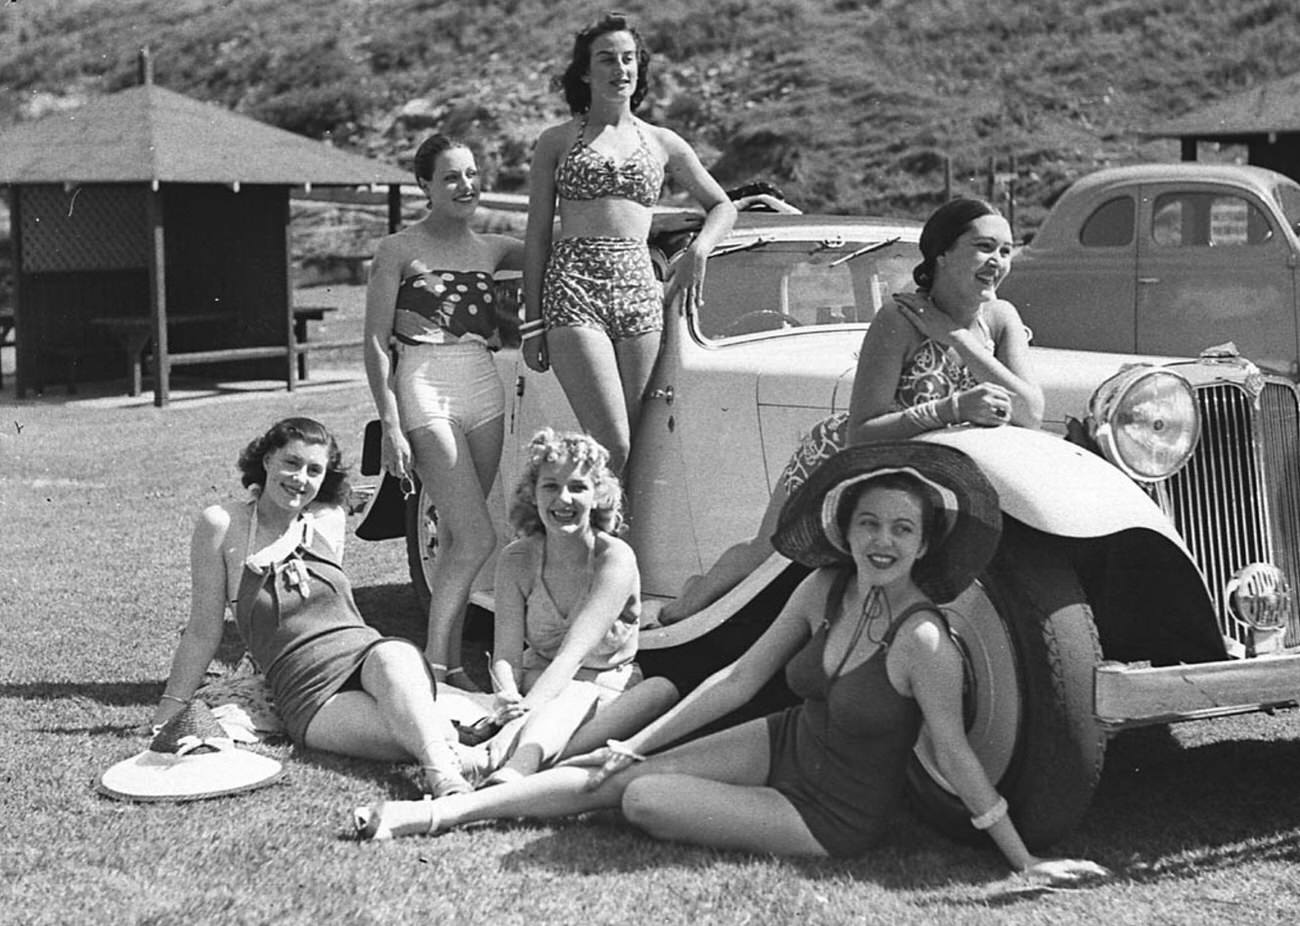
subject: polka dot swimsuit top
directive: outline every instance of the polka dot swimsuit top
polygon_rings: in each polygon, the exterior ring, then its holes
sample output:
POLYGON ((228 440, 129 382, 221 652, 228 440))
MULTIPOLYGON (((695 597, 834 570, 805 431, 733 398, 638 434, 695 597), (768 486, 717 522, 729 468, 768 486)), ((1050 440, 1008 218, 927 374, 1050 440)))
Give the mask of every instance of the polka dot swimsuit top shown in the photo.
POLYGON ((465 271, 434 270, 415 273, 402 279, 397 295, 393 335, 402 343, 411 345, 453 343, 463 339, 474 339, 486 342, 496 331, 493 276, 485 271, 465 271))

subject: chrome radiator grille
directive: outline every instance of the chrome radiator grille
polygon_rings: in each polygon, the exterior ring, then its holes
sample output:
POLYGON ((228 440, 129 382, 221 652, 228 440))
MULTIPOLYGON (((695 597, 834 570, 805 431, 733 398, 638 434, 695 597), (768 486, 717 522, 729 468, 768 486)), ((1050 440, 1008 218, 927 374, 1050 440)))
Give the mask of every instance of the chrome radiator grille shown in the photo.
POLYGON ((1267 381, 1257 403, 1244 389, 1232 384, 1214 384, 1197 388, 1202 421, 1201 442, 1186 467, 1159 488, 1157 496, 1199 564, 1215 603, 1223 633, 1244 644, 1249 633, 1228 615, 1225 585, 1242 566, 1255 562, 1270 562, 1283 570, 1292 594, 1285 645, 1300 645, 1300 405, 1295 387, 1287 381, 1267 381))

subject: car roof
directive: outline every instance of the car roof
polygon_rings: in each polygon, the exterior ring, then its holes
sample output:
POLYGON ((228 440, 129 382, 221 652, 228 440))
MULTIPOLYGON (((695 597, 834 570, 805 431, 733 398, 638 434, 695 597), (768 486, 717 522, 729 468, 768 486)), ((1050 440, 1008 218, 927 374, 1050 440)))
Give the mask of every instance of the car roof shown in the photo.
POLYGON ((1145 184, 1168 183, 1178 185, 1217 184, 1248 192, 1267 202, 1276 202, 1275 190, 1282 186, 1296 186, 1295 181, 1279 173, 1261 167, 1227 164, 1210 164, 1195 162, 1176 162, 1132 165, 1098 170, 1075 181, 1059 198, 1031 243, 1026 246, 1026 252, 1042 251, 1054 248, 1072 248, 1077 246, 1080 229, 1088 216, 1109 197, 1145 184))
POLYGON ((1213 182, 1248 187, 1265 196, 1271 196, 1273 189, 1280 185, 1288 185, 1296 183, 1283 174, 1261 167, 1231 164, 1216 164, 1196 162, 1174 162, 1132 165, 1102 169, 1086 175, 1074 182, 1070 188, 1071 195, 1087 193, 1096 189, 1136 183, 1175 182, 1213 182))

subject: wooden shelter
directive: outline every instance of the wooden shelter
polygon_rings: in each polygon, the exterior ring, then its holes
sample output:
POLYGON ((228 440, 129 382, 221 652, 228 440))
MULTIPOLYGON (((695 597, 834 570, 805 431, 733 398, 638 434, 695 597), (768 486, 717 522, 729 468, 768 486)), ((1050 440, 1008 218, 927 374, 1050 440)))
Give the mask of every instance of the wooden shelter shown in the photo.
POLYGON ((1197 145, 1201 141, 1246 145, 1248 153, 1248 163, 1277 171, 1300 181, 1300 72, 1226 98, 1204 108, 1156 125, 1141 133, 1149 137, 1178 137, 1181 141, 1181 156, 1184 161, 1197 161, 1197 145))
POLYGON ((142 57, 142 84, 0 132, 0 184, 8 184, 15 274, 14 300, 17 396, 58 376, 108 378, 133 368, 133 390, 140 389, 140 357, 151 343, 155 405, 167 405, 172 368, 185 364, 214 364, 213 372, 236 378, 284 377, 291 391, 298 383, 290 280, 289 199, 291 187, 388 185, 389 227, 400 225, 400 186, 408 177, 395 166, 355 155, 153 85, 147 58, 142 57))

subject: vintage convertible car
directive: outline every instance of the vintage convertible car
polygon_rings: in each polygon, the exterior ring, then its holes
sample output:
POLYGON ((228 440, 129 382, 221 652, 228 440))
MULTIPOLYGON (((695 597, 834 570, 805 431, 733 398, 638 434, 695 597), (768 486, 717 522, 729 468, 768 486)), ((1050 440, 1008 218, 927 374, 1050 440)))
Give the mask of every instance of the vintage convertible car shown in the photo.
POLYGON ((1186 163, 1137 165, 1097 171, 1078 180, 1061 195, 1031 241, 1022 249, 1001 294, 1016 304, 1042 346, 1192 357, 1209 345, 1231 341, 1263 369, 1300 377, 1300 184, 1282 174, 1256 167, 1186 163))
MULTIPOLYGON (((1300 692, 1300 618, 1287 592, 1300 574, 1300 548, 1293 530, 1300 507, 1300 404, 1294 384, 1229 355, 1162 366, 1148 357, 1034 348, 1034 362, 1048 399, 1046 430, 960 428, 924 436, 968 453, 998 489, 1006 528, 986 575, 947 607, 967 661, 967 726, 971 741, 1035 847, 1058 840, 1083 815, 1099 778, 1108 732, 1125 727, 1295 704, 1300 692)), ((649 621, 642 637, 642 665, 688 688, 741 651, 769 623, 804 572, 776 554, 715 604, 679 623, 655 627, 656 602, 675 595, 687 576, 705 570, 726 547, 754 532, 776 478, 803 432, 824 414, 847 407, 862 333, 889 293, 909 289, 920 229, 916 223, 858 218, 743 213, 734 232, 713 254, 699 311, 669 310, 662 351, 632 450, 630 536, 642 569, 649 621)), ((572 426, 573 416, 553 375, 528 372, 516 350, 502 350, 497 359, 510 396, 501 484, 514 485, 523 443, 541 425, 572 426)), ((954 836, 970 838, 968 816, 938 773, 923 738, 911 767, 910 790, 920 813, 954 836)), ((414 583, 423 591, 429 557, 436 554, 436 525, 424 500, 410 511, 408 542, 414 583)), ((758 712, 790 698, 779 678, 750 707, 758 712)), ((475 603, 491 609, 490 565, 475 591, 475 603)), ((505 528, 499 485, 491 499, 505 528)))

